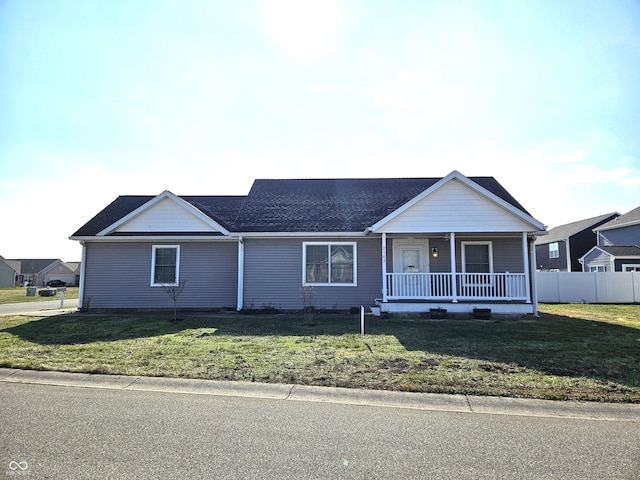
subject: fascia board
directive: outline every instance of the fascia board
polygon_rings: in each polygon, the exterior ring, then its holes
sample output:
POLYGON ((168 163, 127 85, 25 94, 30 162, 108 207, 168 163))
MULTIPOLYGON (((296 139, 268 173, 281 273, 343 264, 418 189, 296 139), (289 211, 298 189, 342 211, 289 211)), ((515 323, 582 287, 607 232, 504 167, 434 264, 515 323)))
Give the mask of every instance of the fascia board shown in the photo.
POLYGON ((468 187, 517 216, 540 231, 546 230, 545 225, 534 218, 505 201, 496 195, 477 184, 463 175, 459 172, 454 170, 450 174, 443 178, 427 189, 373 225, 368 229, 374 232, 440 188, 449 182, 455 179, 459 181, 468 187))
POLYGON ((68 239, 81 242, 90 242, 103 243, 116 242, 120 243, 127 242, 157 242, 178 241, 187 242, 234 241, 238 241, 238 236, 224 236, 220 235, 212 236, 200 235, 196 236, 186 235, 134 235, 130 236, 73 236, 68 239))
POLYGON ((606 227, 601 226, 593 229, 594 232, 597 233, 601 231, 605 231, 618 229, 620 228, 632 226, 640 224, 640 220, 634 220, 626 222, 620 223, 606 227))
POLYGON ((149 209, 164 199, 170 199, 186 211, 197 217, 224 235, 230 235, 227 230, 201 211, 189 203, 170 192, 170 191, 166 190, 128 214, 104 229, 96 234, 96 236, 104 236, 114 231, 118 228, 149 209))

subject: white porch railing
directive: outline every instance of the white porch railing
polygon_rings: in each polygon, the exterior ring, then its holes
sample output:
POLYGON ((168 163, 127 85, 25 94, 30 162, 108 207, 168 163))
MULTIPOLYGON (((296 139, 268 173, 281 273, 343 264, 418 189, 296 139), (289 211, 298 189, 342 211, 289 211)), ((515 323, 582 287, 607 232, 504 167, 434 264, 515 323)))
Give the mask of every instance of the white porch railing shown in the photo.
POLYGON ((528 301, 526 282, 526 274, 522 273, 414 273, 387 273, 386 278, 386 300, 400 300, 404 299, 419 300, 477 300, 528 301), (455 274, 455 292, 453 286, 453 278, 455 274))

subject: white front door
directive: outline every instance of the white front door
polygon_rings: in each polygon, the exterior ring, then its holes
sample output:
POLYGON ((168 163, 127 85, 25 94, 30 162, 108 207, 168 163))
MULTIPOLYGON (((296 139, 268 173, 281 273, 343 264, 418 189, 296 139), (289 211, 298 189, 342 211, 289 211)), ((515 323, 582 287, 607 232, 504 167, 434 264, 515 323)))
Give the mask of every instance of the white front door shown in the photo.
POLYGON ((401 241, 395 244, 394 253, 394 272, 399 273, 424 273, 429 271, 426 252, 428 246, 426 240, 418 241, 414 240, 410 242, 401 241))
MULTIPOLYGON (((428 263, 426 254, 428 245, 426 240, 419 240, 407 239, 406 241, 401 240, 394 245, 394 273, 415 274, 428 272, 428 263)), ((394 277, 393 290, 396 295, 411 298, 420 298, 427 295, 426 287, 427 283, 425 278, 418 275, 401 275, 394 277)))

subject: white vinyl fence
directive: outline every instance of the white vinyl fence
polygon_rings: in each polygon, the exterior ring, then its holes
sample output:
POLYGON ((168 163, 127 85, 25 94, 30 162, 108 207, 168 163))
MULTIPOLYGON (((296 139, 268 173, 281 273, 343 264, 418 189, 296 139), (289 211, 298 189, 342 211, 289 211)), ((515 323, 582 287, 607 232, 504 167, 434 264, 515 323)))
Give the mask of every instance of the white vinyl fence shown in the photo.
POLYGON ((640 272, 536 272, 539 302, 546 303, 640 303, 640 272))

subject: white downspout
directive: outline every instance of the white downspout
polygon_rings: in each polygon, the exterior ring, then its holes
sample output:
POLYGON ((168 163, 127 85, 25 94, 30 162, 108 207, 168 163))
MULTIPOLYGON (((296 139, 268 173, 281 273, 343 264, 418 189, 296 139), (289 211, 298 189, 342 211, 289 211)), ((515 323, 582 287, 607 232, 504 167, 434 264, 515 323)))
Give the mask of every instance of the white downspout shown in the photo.
POLYGON ((387 297, 388 293, 387 288, 387 240, 386 233, 382 233, 382 243, 381 241, 382 249, 381 255, 382 257, 382 290, 383 302, 388 302, 387 297))
POLYGON ((450 239, 451 261, 450 259, 451 266, 452 282, 451 280, 452 290, 452 303, 458 303, 457 294, 457 289, 456 266, 455 238, 455 233, 451 232, 450 235, 450 239))
POLYGON ((532 278, 532 285, 533 299, 532 297, 533 305, 533 312, 535 317, 539 317, 538 304, 537 274, 535 266, 537 265, 537 258, 535 246, 534 242, 532 242, 531 255, 531 263, 534 267, 532 278))
POLYGON ((86 245, 84 241, 80 241, 82 248, 81 258, 80 273, 79 297, 78 300, 78 308, 81 309, 85 306, 83 304, 85 285, 86 259, 86 245))
POLYGON ((238 262, 237 285, 237 311, 242 311, 244 304, 244 242, 241 236, 238 239, 238 262))
POLYGON ((567 272, 571 272, 572 270, 572 265, 570 253, 570 246, 569 237, 568 237, 564 239, 567 262, 567 272))
POLYGON ((527 297, 526 302, 531 304, 531 293, 530 270, 530 258, 528 244, 527 233, 522 231, 523 261, 524 265, 526 296, 527 297))

